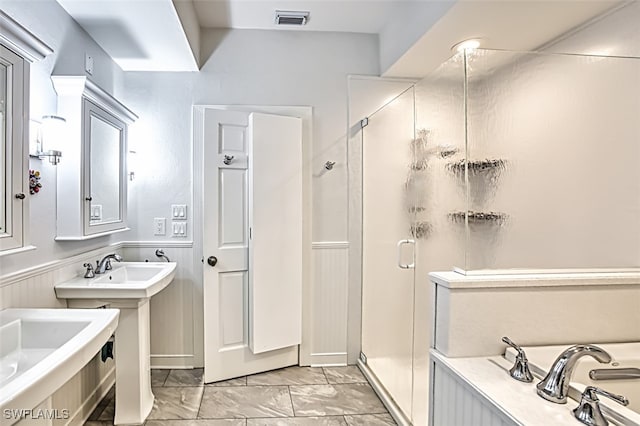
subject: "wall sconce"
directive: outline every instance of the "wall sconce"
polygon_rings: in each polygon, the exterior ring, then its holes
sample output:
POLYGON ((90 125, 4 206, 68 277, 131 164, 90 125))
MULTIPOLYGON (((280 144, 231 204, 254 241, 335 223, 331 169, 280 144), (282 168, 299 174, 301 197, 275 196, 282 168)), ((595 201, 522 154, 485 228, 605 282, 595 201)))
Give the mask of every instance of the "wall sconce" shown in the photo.
POLYGON ((36 157, 42 159, 47 156, 51 164, 55 165, 59 164, 62 152, 58 150, 52 149, 45 151, 45 146, 52 147, 56 147, 60 146, 63 139, 66 135, 66 119, 58 116, 49 115, 42 117, 42 121, 40 131, 35 140, 35 146, 32 150, 31 157, 36 157))
POLYGON ((137 152, 134 150, 130 149, 129 148, 127 161, 128 175, 130 181, 133 181, 135 177, 136 161, 136 156, 137 152))

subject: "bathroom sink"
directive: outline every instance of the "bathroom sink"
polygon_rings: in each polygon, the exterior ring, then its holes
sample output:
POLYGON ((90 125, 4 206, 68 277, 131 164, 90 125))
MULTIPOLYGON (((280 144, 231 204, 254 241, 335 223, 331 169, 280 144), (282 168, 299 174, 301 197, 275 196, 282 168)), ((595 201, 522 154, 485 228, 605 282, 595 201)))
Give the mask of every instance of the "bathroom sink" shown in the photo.
POLYGON ((154 396, 151 388, 150 367, 150 298, 168 286, 175 277, 177 262, 112 262, 112 269, 91 278, 85 278, 81 275, 55 286, 56 297, 67 299, 67 306, 75 308, 86 308, 108 306, 120 309, 120 326, 115 335, 116 391, 114 424, 143 424, 153 407, 154 396))
POLYGON ((142 299, 149 298, 161 291, 173 280, 177 264, 173 262, 121 262, 113 264, 113 269, 92 278, 86 278, 78 276, 68 281, 54 286, 57 298, 76 299, 142 299))
POLYGON ((0 311, 0 412, 13 409, 32 409, 51 395, 87 364, 116 330, 120 312, 116 309, 7 309, 0 311))

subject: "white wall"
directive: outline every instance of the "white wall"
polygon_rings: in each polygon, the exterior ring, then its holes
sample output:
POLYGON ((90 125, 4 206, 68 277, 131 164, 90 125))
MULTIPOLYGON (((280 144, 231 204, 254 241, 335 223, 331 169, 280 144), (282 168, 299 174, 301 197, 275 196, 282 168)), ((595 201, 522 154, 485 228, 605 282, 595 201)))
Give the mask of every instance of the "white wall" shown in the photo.
POLYGON ((447 13, 457 0, 447 0, 445 1, 406 1, 398 3, 398 8, 394 15, 380 32, 380 65, 382 75, 399 59, 441 18, 447 13))
POLYGON ((611 56, 640 57, 640 32, 637 25, 640 20, 640 2, 632 1, 625 6, 587 23, 546 46, 545 52, 563 53, 597 54, 611 56))
MULTIPOLYGON (((485 226, 471 226, 466 269, 541 268, 623 268, 640 267, 640 175, 636 163, 640 155, 640 127, 636 121, 640 110, 640 59, 608 58, 589 58, 572 55, 514 55, 497 52, 471 58, 469 90, 469 154, 472 159, 503 158, 508 161, 508 169, 495 184, 483 183, 489 197, 472 197, 471 211, 504 211, 510 217, 504 228, 485 226)), ((596 22, 551 47, 552 51, 592 53, 608 50, 610 54, 634 54, 640 46, 637 26, 640 10, 637 3, 596 22)))
MULTIPOLYGON (((30 118, 40 122, 43 115, 56 114, 57 98, 50 79, 50 75, 84 75, 84 58, 85 52, 94 57, 94 73, 91 79, 108 92, 117 96, 123 73, 111 59, 65 11, 55 0, 32 0, 28 1, 3 1, 1 5, 3 11, 29 30, 52 48, 55 52, 48 56, 44 60, 31 65, 30 118)), ((38 194, 28 195, 30 203, 30 225, 31 244, 37 247, 35 251, 0 257, 0 274, 3 275, 107 245, 117 240, 116 238, 105 237, 85 242, 55 242, 56 216, 56 167, 65 167, 64 152, 61 162, 58 166, 51 166, 47 160, 30 159, 30 168, 40 170, 42 187, 38 194)))
MULTIPOLYGON (((335 249, 346 256, 347 224, 347 201, 346 135, 347 123, 347 74, 378 74, 377 36, 358 34, 244 30, 204 30, 201 42, 203 68, 200 73, 127 73, 124 82, 123 102, 141 117, 130 129, 130 140, 137 152, 136 179, 129 185, 129 218, 133 234, 130 239, 153 243, 181 239, 153 236, 153 217, 169 217, 171 204, 185 204, 192 207, 192 108, 194 104, 280 105, 313 106, 312 187, 312 237, 314 242, 337 242, 335 249), (324 163, 329 160, 337 162, 331 173, 322 173, 324 163)), ((191 248, 170 247, 167 251, 168 256, 186 259, 179 269, 190 268, 190 281, 181 281, 180 286, 157 295, 152 301, 152 313, 156 307, 170 307, 170 315, 180 318, 180 326, 171 325, 162 329, 152 320, 153 354, 158 360, 190 349, 173 343, 179 335, 194 335, 192 351, 196 366, 201 356, 202 287, 199 260, 203 253, 193 253, 190 262, 181 252, 191 248), (183 321, 192 311, 195 327, 183 321), (180 303, 175 303, 175 292, 180 292, 180 303), (183 291, 190 292, 193 302, 189 298, 183 291)), ((323 288, 346 299, 336 302, 340 312, 330 311, 321 303, 327 297, 317 297, 311 318, 315 328, 335 324, 316 334, 319 340, 309 346, 316 353, 343 353, 340 359, 346 360, 346 318, 347 268, 328 271, 335 260, 326 263, 326 251, 317 254, 311 293, 325 295, 323 288)), ((192 222, 192 212, 190 207, 187 241, 195 240, 194 235, 203 231, 192 222)), ((326 245, 314 244, 317 250, 327 250, 326 245)))

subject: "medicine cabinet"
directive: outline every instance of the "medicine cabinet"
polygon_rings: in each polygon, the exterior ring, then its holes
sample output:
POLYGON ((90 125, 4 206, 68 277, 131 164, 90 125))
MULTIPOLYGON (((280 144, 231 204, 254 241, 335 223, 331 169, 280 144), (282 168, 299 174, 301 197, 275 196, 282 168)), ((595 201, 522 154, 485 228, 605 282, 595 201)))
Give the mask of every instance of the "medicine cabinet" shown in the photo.
POLYGON ((58 167, 57 186, 57 223, 56 240, 85 240, 128 230, 127 225, 127 183, 126 174, 127 128, 137 117, 133 112, 90 80, 83 76, 52 76, 54 87, 58 95, 58 114, 67 119, 67 132, 60 150, 64 152, 64 159, 58 167))
POLYGON ((30 64, 40 60, 52 52, 51 48, 6 14, 0 10, 0 256, 7 255, 36 248, 29 245, 29 214, 28 151, 29 129, 28 123, 29 111, 30 64))

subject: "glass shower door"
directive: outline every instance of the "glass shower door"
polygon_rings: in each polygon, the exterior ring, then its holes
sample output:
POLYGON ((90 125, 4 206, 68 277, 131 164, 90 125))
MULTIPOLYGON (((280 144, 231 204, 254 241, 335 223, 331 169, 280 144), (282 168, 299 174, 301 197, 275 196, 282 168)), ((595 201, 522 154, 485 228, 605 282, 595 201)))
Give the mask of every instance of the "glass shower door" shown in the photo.
POLYGON ((410 418, 412 411, 413 373, 414 294, 415 277, 413 265, 415 256, 412 232, 415 215, 415 176, 412 172, 417 166, 414 161, 414 89, 410 88, 369 118, 369 123, 363 130, 363 278, 362 311, 362 351, 366 356, 368 365, 404 413, 410 418))

